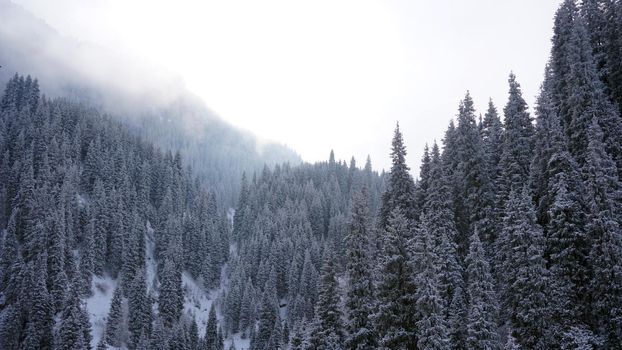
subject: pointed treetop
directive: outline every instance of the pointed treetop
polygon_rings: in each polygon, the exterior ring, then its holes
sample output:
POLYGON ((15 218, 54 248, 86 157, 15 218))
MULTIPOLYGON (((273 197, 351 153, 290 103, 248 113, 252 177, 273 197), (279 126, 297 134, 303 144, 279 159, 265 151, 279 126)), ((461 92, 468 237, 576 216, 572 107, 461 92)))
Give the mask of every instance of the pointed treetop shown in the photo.
POLYGON ((350 165, 349 166, 350 170, 354 170, 356 167, 356 161, 354 157, 355 156, 352 156, 350 161, 350 165))
POLYGON ((518 129, 518 130, 527 129, 529 132, 532 128, 531 119, 528 112, 528 107, 526 102, 523 97, 520 85, 516 79, 515 74, 511 72, 508 80, 509 86, 509 94, 508 101, 504 109, 505 120, 504 120, 506 129, 511 130, 518 129))
POLYGON ((365 171, 371 172, 372 170, 372 165, 370 155, 367 155, 366 161, 364 169, 365 169, 365 171))
POLYGON ((391 154, 393 162, 393 169, 397 166, 401 167, 404 166, 406 170, 410 170, 405 164, 406 148, 403 141, 403 137, 399 127, 399 123, 397 123, 392 142, 392 149, 391 154))
POLYGON ((496 107, 492 99, 493 98, 490 98, 488 104, 488 108, 484 116, 484 121, 488 120, 486 119, 491 119, 498 118, 498 112, 496 107))

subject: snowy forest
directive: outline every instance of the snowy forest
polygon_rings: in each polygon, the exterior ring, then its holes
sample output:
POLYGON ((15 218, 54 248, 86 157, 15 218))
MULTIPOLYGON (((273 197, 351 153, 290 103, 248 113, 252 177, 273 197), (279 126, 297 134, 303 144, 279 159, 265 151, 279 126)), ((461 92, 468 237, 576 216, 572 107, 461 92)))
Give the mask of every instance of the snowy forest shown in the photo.
MULTIPOLYGON (((509 73, 507 99, 499 109, 491 99, 486 111, 477 112, 467 91, 441 140, 420 140, 424 153, 416 179, 407 164, 406 131, 395 126, 391 148, 392 165, 388 172, 374 170, 369 156, 364 162, 338 160, 332 151, 327 161, 309 164, 287 149, 275 147, 270 163, 259 167, 260 158, 248 156, 250 165, 226 165, 225 147, 208 151, 218 159, 201 154, 202 148, 162 121, 126 123, 84 100, 46 96, 35 77, 16 74, 6 83, 0 104, 0 349, 57 350, 107 349, 152 350, 288 350, 561 349, 622 349, 622 0, 564 0, 554 16, 552 47, 535 107, 528 107, 517 76, 509 73)), ((243 159, 246 148, 240 148, 237 157, 243 159)))

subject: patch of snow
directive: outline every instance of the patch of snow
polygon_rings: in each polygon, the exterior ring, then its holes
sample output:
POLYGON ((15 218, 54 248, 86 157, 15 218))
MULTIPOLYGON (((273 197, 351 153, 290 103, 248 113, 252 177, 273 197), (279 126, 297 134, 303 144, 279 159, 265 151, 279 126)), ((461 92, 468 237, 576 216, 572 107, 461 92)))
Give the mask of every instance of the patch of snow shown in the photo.
POLYGON ((279 302, 279 316, 281 320, 286 320, 287 318, 287 311, 288 313, 287 299, 281 299, 279 302))
POLYGON ((235 345, 236 350, 246 350, 250 349, 250 338, 244 339, 241 337, 241 333, 235 333, 224 341, 224 350, 228 350, 233 342, 235 345))
POLYGON ((194 318, 197 323, 199 336, 202 337, 204 336, 211 307, 215 307, 217 319, 220 327, 223 318, 218 301, 224 296, 225 290, 229 283, 227 269, 229 265, 225 263, 221 270, 221 280, 218 288, 205 291, 199 282, 193 279, 189 273, 185 272, 182 273, 182 287, 184 291, 184 305, 183 312, 187 315, 194 318))
POLYGON ((227 219, 229 220, 229 224, 232 225, 233 225, 234 218, 235 214, 235 209, 231 207, 227 210, 227 219))
POLYGON ((86 299, 86 305, 92 330, 92 338, 91 347, 95 349, 105 330, 106 322, 114 291, 117 285, 117 282, 109 276, 99 277, 94 275, 92 279, 92 296, 86 299))
POLYGON ((82 194, 77 193, 76 196, 76 201, 78 205, 78 208, 83 209, 86 205, 87 201, 84 196, 80 195, 82 194))
POLYGON ((195 319, 198 327, 199 336, 202 337, 204 336, 210 310, 214 300, 211 295, 207 294, 199 284, 185 271, 182 275, 182 287, 184 291, 184 313, 195 319))
POLYGON ((237 258, 238 254, 238 248, 236 243, 231 243, 229 249, 230 256, 230 260, 234 260, 237 258))

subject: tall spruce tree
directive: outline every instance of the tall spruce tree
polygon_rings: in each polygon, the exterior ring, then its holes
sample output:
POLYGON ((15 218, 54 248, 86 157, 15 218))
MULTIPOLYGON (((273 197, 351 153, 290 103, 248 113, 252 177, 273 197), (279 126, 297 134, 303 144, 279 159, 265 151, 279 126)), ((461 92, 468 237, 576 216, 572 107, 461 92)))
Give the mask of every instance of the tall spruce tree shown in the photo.
POLYGON ((502 305, 503 321, 508 323, 513 331, 512 335, 523 348, 545 348, 550 344, 545 337, 550 326, 549 312, 551 305, 548 299, 548 273, 545 265, 544 254, 544 240, 541 227, 537 224, 531 199, 525 187, 521 192, 511 191, 510 196, 506 204, 503 230, 497 243, 498 259, 501 263, 499 270, 502 305))
POLYGON ((327 247, 328 251, 324 255, 324 262, 322 266, 318 298, 316 305, 315 318, 313 321, 308 339, 308 344, 307 349, 329 350, 330 349, 342 349, 345 335, 344 327, 342 323, 342 313, 340 307, 340 297, 336 277, 336 272, 335 259, 331 247, 327 247))
POLYGON ((382 250, 377 272, 378 279, 376 288, 377 292, 377 310, 373 316, 376 331, 378 335, 378 349, 393 349, 397 348, 412 349, 417 348, 416 325, 416 290, 413 280, 413 270, 408 249, 408 237, 412 236, 410 232, 411 229, 407 219, 400 209, 396 207, 391 214, 386 231, 383 236, 382 250))
POLYGON ((556 335, 560 336, 563 329, 567 329, 585 317, 587 311, 584 299, 587 294, 587 290, 589 279, 589 269, 587 263, 590 248, 590 240, 585 231, 586 218, 585 193, 578 164, 567 150, 563 135, 553 135, 554 141, 554 149, 548 165, 548 196, 550 203, 547 213, 549 220, 546 227, 546 248, 545 253, 550 274, 550 286, 554 303, 552 321, 557 328, 556 335))
POLYGON ((392 161, 391 171, 387 180, 387 188, 382 197, 382 203, 379 222, 381 228, 386 229, 393 211, 398 207, 409 223, 414 221, 417 215, 415 197, 415 186, 414 181, 410 173, 410 169, 406 163, 406 148, 404 144, 402 135, 398 124, 394 132, 391 155, 392 161))
POLYGON ((213 304, 210 308, 207 325, 206 326, 204 341, 204 350, 216 350, 218 339, 217 335, 218 331, 218 324, 216 316, 215 306, 213 304))
POLYGON ((145 271, 142 269, 137 270, 131 289, 128 292, 128 326, 130 333, 130 337, 129 341, 130 347, 134 348, 138 343, 140 337, 143 332, 150 333, 152 320, 151 303, 147 294, 145 276, 145 271))
POLYGON ((257 329, 254 339, 251 342, 251 348, 255 350, 265 349, 268 342, 271 338, 275 323, 279 319, 278 306, 279 308, 276 292, 276 274, 273 268, 271 269, 268 280, 265 283, 263 294, 259 310, 257 329))
POLYGON ((123 339, 122 336, 122 330, 124 329, 123 310, 123 294, 121 286, 119 284, 114 291, 109 312, 107 317, 105 331, 103 339, 104 339, 104 343, 116 347, 120 347, 123 339))
POLYGON ((24 349, 52 349, 53 343, 52 329, 53 325, 53 306, 51 302, 51 298, 45 284, 45 277, 47 273, 46 258, 47 254, 41 253, 36 262, 30 262, 33 267, 33 272, 30 276, 30 280, 26 281, 28 288, 25 302, 31 305, 28 315, 28 321, 24 343, 24 349))
POLYGON ((345 349, 360 350, 375 347, 376 341, 373 325, 370 321, 370 316, 373 312, 373 280, 371 258, 369 251, 371 246, 370 239, 372 229, 368 205, 368 195, 365 185, 361 191, 353 198, 352 212, 347 239, 347 264, 346 268, 348 280, 345 305, 347 310, 348 319, 346 324, 347 336, 345 342, 345 349))
POLYGON ((460 103, 458 115, 458 125, 453 133, 455 152, 456 166, 452 181, 456 189, 457 196, 454 198, 455 218, 458 235, 456 239, 460 256, 466 256, 468 248, 468 239, 475 227, 488 226, 490 209, 494 202, 493 194, 490 190, 490 180, 486 171, 485 155, 479 129, 476 122, 474 103, 468 91, 464 98, 460 103))
POLYGON ((67 350, 90 349, 90 337, 91 329, 88 320, 85 316, 82 303, 79 297, 79 292, 75 284, 70 291, 67 300, 67 304, 61 314, 61 320, 58 338, 58 342, 54 348, 61 350, 67 350))
POLYGON ((449 336, 445 311, 445 303, 442 297, 439 280, 441 263, 434 242, 434 238, 428 227, 428 221, 426 215, 424 214, 419 225, 419 229, 415 235, 414 240, 412 257, 414 269, 414 284, 418 287, 415 293, 416 305, 416 324, 417 346, 421 349, 450 349, 449 336))
POLYGON ((483 119, 481 132, 486 164, 485 168, 491 182, 491 199, 493 203, 490 214, 491 221, 489 225, 478 228, 485 247, 488 251, 494 242, 501 226, 502 206, 502 198, 499 187, 502 180, 502 174, 501 159, 503 148, 503 140, 504 134, 503 125, 500 119, 496 108, 491 99, 483 119))
POLYGON ((595 332, 603 337, 605 341, 605 347, 614 348, 622 343, 622 335, 620 331, 622 327, 622 272, 619 267, 622 263, 622 232, 620 227, 622 220, 622 185, 618 178, 615 164, 606 152, 602 142, 603 136, 602 130, 594 118, 589 130, 589 140, 587 159, 584 169, 585 187, 588 194, 588 205, 589 211, 586 231, 591 240, 588 262, 591 270, 588 287, 590 316, 589 321, 595 332))
POLYGON ((467 348, 478 349, 500 349, 501 345, 497 330, 497 302, 493 280, 488 262, 478 233, 474 232, 471 236, 469 253, 466 258, 467 302, 468 306, 467 319, 467 348))
POLYGON ((174 261, 170 260, 164 263, 164 268, 162 272, 162 279, 160 287, 159 300, 159 311, 163 321, 166 326, 170 326, 178 321, 183 307, 183 293, 181 285, 181 270, 174 261))
POLYGON ((523 187, 528 179, 531 157, 530 151, 533 146, 533 142, 534 128, 532 124, 532 120, 528 112, 528 108, 527 104, 523 98, 520 86, 516 79, 515 75, 511 73, 508 80, 509 84, 509 96, 508 101, 504 109, 504 133, 500 163, 502 174, 501 180, 499 184, 502 197, 505 201, 508 197, 511 190, 521 191, 523 187))
POLYGON ((439 291, 444 303, 444 307, 447 313, 457 287, 462 281, 462 269, 457 254, 457 246, 455 242, 457 235, 452 209, 452 201, 450 180, 445 172, 438 147, 435 143, 432 148, 431 156, 430 175, 430 189, 427 195, 426 204, 424 208, 425 226, 430 234, 433 236, 433 245, 436 251, 435 253, 438 257, 439 277, 439 291))

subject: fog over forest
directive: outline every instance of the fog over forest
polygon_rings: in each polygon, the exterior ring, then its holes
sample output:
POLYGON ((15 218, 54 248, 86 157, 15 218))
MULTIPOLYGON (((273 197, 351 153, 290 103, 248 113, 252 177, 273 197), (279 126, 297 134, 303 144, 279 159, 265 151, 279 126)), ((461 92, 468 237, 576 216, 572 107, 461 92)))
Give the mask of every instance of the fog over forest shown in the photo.
MULTIPOLYGON (((447 36, 465 23, 443 2, 434 5, 372 2, 304 5, 285 3, 248 4, 231 13, 230 5, 154 2, 153 13, 163 15, 170 9, 170 23, 182 28, 147 34, 154 17, 139 18, 140 0, 123 10, 116 1, 85 4, 62 0, 52 7, 37 0, 0 1, 0 339, 0 349, 245 350, 622 349, 622 0, 563 0, 552 14, 548 2, 498 5, 476 0, 467 12, 492 17, 488 23, 464 27, 475 45, 501 32, 525 13, 533 12, 534 27, 524 30, 525 38, 542 38, 526 53, 518 41, 516 57, 488 56, 491 73, 520 61, 524 63, 499 73, 502 89, 483 76, 470 91, 467 79, 479 66, 452 81, 447 74, 467 70, 461 60, 475 53, 445 48, 447 36), (106 30, 106 20, 118 19, 120 31, 128 17, 144 24, 144 32, 127 32, 128 40, 144 39, 144 51, 163 32, 161 44, 169 50, 201 46, 183 53, 203 57, 217 35, 197 25, 199 10, 215 9, 212 26, 230 30, 244 19, 248 22, 236 32, 222 34, 221 40, 246 53, 248 36, 258 40, 256 63, 221 82, 224 95, 212 94, 217 107, 227 106, 221 99, 243 74, 247 82, 222 116, 213 110, 200 82, 211 70, 198 70, 191 80, 186 66, 175 69, 106 42, 86 41, 66 33, 69 23, 85 26, 84 36, 95 38, 106 30), (450 22, 451 28, 425 33, 440 51, 417 53, 428 60, 444 53, 452 67, 431 66, 428 92, 431 97, 420 113, 400 119, 406 112, 400 83, 365 101, 376 87, 355 89, 330 102, 350 72, 330 71, 347 61, 369 68, 369 84, 391 79, 395 72, 370 63, 401 51, 382 38, 417 37, 422 22, 436 28, 450 22), (451 81, 447 95, 464 82, 459 101, 442 101, 455 111, 442 120, 443 132, 423 114, 445 96, 435 85, 451 81), (333 47, 331 65, 308 66, 301 44, 322 41, 333 47), (295 78, 271 117, 265 108, 287 70, 295 78), (283 66, 270 84, 262 78, 275 67, 258 63, 280 52, 283 66), (278 38, 304 33, 287 51, 270 45, 266 33, 278 38), (263 136, 268 128, 284 140, 300 139, 301 151, 263 136), (363 46, 383 52, 354 63, 363 46), (300 88, 318 67, 320 85, 300 88), (309 23, 330 15, 333 21, 316 30, 309 23), (534 89, 533 65, 543 58, 534 89), (175 36, 184 27, 197 29, 193 35, 175 36), (404 26, 401 17, 411 16, 419 24, 404 26), (480 99, 481 87, 489 88, 491 98, 480 99), (88 15, 99 11, 100 16, 88 26, 88 15), (539 19, 551 15, 544 31, 539 19), (253 96, 248 87, 264 86, 253 96), (339 16, 355 9, 350 20, 339 16), (192 40, 203 32, 206 42, 192 40), (347 36, 341 24, 352 24, 347 36), (445 8, 448 18, 435 17, 445 8), (256 118, 244 127, 243 118, 256 118), (356 40, 369 35, 366 45, 356 40), (288 121, 280 125, 285 110, 288 121)), ((212 55, 246 63, 226 50, 212 55)), ((412 90, 412 100, 421 102, 420 90, 412 90)))

